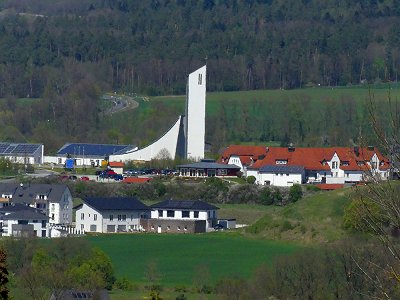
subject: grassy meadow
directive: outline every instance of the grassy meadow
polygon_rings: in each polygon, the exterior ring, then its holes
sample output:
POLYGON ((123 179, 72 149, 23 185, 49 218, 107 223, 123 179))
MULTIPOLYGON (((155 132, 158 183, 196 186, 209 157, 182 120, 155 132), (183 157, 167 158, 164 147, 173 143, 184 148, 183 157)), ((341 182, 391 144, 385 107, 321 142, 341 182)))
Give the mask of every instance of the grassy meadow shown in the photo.
POLYGON ((198 271, 202 268, 207 270, 206 275, 210 278, 204 279, 214 284, 218 279, 235 276, 248 278, 260 264, 271 264, 276 257, 283 255, 289 255, 302 246, 289 243, 250 238, 233 233, 221 232, 203 234, 125 234, 92 236, 87 238, 93 245, 99 247, 109 255, 113 263, 118 278, 124 277, 141 284, 146 284, 145 274, 149 264, 155 264, 160 275, 160 284, 167 286, 192 285, 195 277, 200 276, 198 271))

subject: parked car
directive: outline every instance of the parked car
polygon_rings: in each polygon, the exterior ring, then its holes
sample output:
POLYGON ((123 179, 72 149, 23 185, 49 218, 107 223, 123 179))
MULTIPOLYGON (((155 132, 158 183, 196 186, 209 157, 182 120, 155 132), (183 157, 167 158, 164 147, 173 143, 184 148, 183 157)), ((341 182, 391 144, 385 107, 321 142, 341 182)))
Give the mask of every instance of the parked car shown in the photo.
POLYGON ((117 175, 114 175, 113 179, 114 177, 114 180, 119 181, 123 180, 123 175, 119 174, 115 174, 117 175))
POLYGON ((216 230, 223 230, 226 228, 224 226, 220 224, 216 224, 216 226, 215 224, 213 228, 216 230))
POLYGON ((89 181, 90 180, 89 177, 85 176, 80 177, 80 180, 85 181, 89 181))
POLYGON ((114 171, 110 169, 109 170, 105 170, 98 176, 101 178, 112 178, 116 175, 118 174, 114 171))

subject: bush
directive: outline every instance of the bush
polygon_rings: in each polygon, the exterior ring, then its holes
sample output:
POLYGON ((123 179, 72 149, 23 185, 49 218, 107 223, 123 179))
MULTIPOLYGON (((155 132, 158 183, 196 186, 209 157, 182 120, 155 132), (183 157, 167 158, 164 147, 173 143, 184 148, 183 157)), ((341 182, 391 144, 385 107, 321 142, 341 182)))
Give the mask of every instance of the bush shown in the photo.
POLYGON ((292 223, 287 220, 285 220, 282 224, 280 230, 282 232, 294 229, 295 227, 295 226, 291 224, 292 223))
POLYGON ((303 194, 301 186, 302 185, 296 184, 292 186, 291 185, 289 192, 289 196, 288 200, 292 202, 296 202, 300 199, 302 198, 303 194))
POLYGON ((267 186, 262 189, 260 193, 260 200, 261 204, 266 205, 272 205, 274 202, 274 198, 271 189, 267 186))
POLYGON ((246 179, 247 183, 252 184, 254 184, 256 180, 255 176, 248 176, 246 179))
POLYGON ((118 289, 126 291, 130 291, 134 290, 134 284, 128 279, 124 277, 122 278, 120 278, 115 281, 114 286, 117 290, 118 289))

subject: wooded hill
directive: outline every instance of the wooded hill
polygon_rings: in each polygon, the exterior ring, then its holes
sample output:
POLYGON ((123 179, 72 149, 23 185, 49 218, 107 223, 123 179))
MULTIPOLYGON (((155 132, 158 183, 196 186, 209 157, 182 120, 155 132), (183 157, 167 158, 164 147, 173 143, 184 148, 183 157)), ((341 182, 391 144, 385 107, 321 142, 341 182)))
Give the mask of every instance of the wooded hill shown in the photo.
POLYGON ((283 1, 279 0, 162 0, 140 1, 116 0, 92 0, 84 1, 58 0, 49 2, 45 0, 1 1, 0 42, 0 97, 10 94, 20 97, 41 97, 48 85, 52 69, 59 70, 74 62, 89 63, 92 67, 86 66, 87 71, 102 70, 98 75, 114 89, 139 90, 154 94, 183 94, 185 87, 185 75, 208 60, 209 64, 209 90, 234 90, 280 88, 296 88, 314 84, 335 86, 377 80, 397 80, 400 63, 400 0, 346 0, 342 1, 324 0, 283 1))
MULTIPOLYGON (((183 113, 166 103, 167 111, 160 111, 154 104, 143 105, 145 109, 131 114, 125 113, 116 120, 102 115, 100 96, 104 91, 133 92, 148 95, 184 95, 187 74, 205 63, 207 57, 209 91, 228 91, 266 89, 294 89, 321 85, 333 87, 363 83, 396 81, 400 63, 400 0, 359 1, 307 0, 300 1, 244 0, 206 0, 202 1, 174 0, 131 1, 123 0, 57 0, 49 2, 45 0, 5 0, 0 3, 0 98, 6 98, 0 104, 0 140, 44 142, 48 151, 53 151, 67 141, 109 142, 130 143, 145 145, 167 130, 176 114, 183 113), (41 98, 36 101, 16 102, 16 98, 41 98)), ((325 104, 318 103, 318 97, 307 97, 302 92, 271 99, 262 96, 254 97, 242 94, 231 103, 214 105, 208 116, 207 140, 218 146, 233 142, 292 142, 298 145, 347 145, 355 142, 360 133, 371 136, 368 113, 358 100, 347 101, 352 95, 331 95, 328 88, 321 100, 331 99, 325 104), (247 97, 253 99, 249 105, 247 97)))

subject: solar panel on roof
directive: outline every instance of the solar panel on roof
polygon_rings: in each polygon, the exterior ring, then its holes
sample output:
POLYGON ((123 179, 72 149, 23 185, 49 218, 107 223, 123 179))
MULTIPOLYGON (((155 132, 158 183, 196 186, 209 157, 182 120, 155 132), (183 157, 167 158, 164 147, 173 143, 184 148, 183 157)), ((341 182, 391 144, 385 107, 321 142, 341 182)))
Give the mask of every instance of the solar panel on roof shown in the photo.
POLYGON ((15 148, 15 146, 10 146, 3 152, 8 154, 11 153, 15 148))
POLYGON ((129 146, 130 145, 126 145, 94 144, 67 144, 62 147, 57 153, 59 155, 71 154, 72 155, 83 155, 104 156, 108 155, 113 154, 129 146))
POLYGON ((4 153, 4 152, 9 146, 8 142, 7 144, 0 144, 0 153, 4 153))

